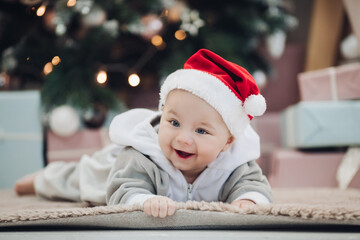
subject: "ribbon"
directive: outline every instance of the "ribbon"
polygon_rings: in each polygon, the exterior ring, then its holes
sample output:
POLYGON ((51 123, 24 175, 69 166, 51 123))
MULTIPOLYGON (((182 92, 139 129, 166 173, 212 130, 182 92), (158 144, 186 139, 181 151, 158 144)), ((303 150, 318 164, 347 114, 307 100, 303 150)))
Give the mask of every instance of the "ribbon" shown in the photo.
POLYGON ((337 101, 338 99, 338 95, 337 86, 336 82, 337 82, 336 76, 336 72, 334 67, 332 67, 328 68, 328 69, 330 77, 329 79, 330 83, 330 87, 332 99, 333 101, 337 101))
POLYGON ((40 142, 43 138, 42 134, 34 133, 30 133, 26 134, 22 133, 5 133, 1 128, 0 130, 0 140, 24 140, 31 141, 40 140, 40 142))
POLYGON ((342 189, 346 189, 350 183, 353 178, 356 174, 360 167, 360 147, 349 147, 342 160, 337 170, 337 174, 336 176, 339 188, 342 189))
POLYGON ((78 156, 79 160, 81 156, 85 154, 89 154, 90 155, 99 150, 99 148, 82 148, 84 149, 67 150, 49 151, 47 154, 48 159, 51 159, 51 161, 61 160, 73 158, 77 158, 78 156))

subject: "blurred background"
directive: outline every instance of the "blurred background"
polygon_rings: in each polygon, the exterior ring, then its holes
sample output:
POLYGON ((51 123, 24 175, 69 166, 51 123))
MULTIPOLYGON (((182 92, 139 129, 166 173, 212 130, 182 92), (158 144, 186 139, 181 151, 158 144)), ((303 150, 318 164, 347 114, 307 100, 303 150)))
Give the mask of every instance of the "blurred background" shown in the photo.
MULTIPOLYGON (((40 168, 53 161, 78 161, 82 154, 91 154, 110 143, 106 132, 113 116, 131 108, 157 108, 159 87, 168 74, 182 67, 187 58, 201 48, 206 48, 246 68, 253 76, 267 101, 268 109, 265 115, 252 121, 253 126, 260 134, 262 145, 262 156, 258 161, 274 187, 339 186, 338 172, 345 175, 349 186, 360 187, 359 160, 350 161, 345 157, 351 147, 359 145, 360 109, 357 101, 360 97, 360 53, 359 46, 360 32, 359 3, 355 0, 215 0, 61 0, 0 0, 0 188, 11 188, 16 179, 40 168), (340 111, 350 112, 352 121, 338 133, 332 131, 345 123, 343 119, 339 119, 340 111), (340 165, 352 166, 352 172, 345 172, 340 165), (323 96, 329 87, 330 96, 323 96), (308 132, 310 138, 303 137, 304 132, 308 132), (290 111, 297 116, 288 117, 290 111), (313 128, 326 130, 314 132, 313 128), (308 119, 320 119, 309 123, 308 119)), ((352 158, 360 159, 359 155, 352 153, 352 158)))

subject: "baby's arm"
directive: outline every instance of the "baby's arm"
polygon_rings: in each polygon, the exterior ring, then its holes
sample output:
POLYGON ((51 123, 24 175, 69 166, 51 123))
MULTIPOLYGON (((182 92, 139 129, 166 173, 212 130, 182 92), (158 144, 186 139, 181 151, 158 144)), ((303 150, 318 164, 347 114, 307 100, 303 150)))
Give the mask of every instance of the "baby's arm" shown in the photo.
POLYGON ((124 148, 115 162, 108 179, 106 200, 108 205, 127 204, 139 204, 143 206, 144 212, 155 217, 165 217, 174 214, 176 209, 174 201, 164 196, 166 195, 168 187, 168 177, 148 158, 132 148, 124 148))
POLYGON ((252 204, 264 204, 272 202, 272 197, 271 188, 266 178, 262 173, 261 169, 255 161, 250 161, 240 166, 236 169, 233 172, 229 177, 220 193, 220 197, 219 200, 230 203, 237 206, 242 207, 248 206, 252 204))

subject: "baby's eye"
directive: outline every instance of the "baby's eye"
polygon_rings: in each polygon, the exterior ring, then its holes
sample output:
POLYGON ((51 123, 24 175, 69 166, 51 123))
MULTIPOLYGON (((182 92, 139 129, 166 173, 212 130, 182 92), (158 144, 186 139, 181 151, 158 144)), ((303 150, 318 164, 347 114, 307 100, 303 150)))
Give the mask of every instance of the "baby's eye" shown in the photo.
POLYGON ((200 128, 195 130, 197 131, 196 132, 200 134, 205 134, 209 133, 205 130, 200 128))
POLYGON ((175 120, 171 120, 170 122, 172 126, 173 125, 175 127, 179 127, 180 125, 180 123, 179 122, 175 120))

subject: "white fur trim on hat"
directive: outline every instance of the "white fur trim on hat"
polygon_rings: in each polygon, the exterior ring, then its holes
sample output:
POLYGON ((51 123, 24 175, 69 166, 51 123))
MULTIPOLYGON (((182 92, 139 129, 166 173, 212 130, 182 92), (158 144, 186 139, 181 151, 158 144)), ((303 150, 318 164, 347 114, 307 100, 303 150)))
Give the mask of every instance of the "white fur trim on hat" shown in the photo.
POLYGON ((180 69, 169 75, 163 84, 160 91, 160 108, 165 102, 167 96, 171 90, 178 89, 182 89, 188 91, 204 100, 214 108, 222 117, 230 132, 235 138, 241 135, 250 122, 248 115, 242 105, 243 105, 242 101, 220 80, 213 76, 205 72, 193 69, 180 69))

